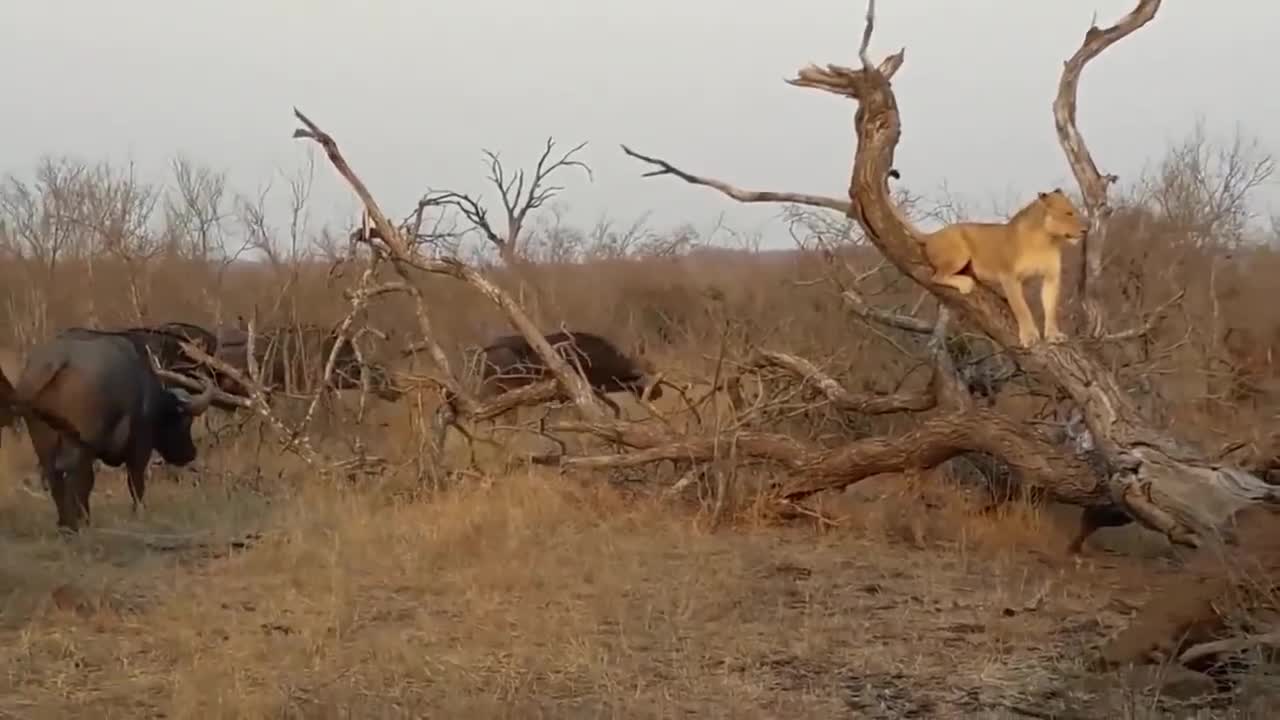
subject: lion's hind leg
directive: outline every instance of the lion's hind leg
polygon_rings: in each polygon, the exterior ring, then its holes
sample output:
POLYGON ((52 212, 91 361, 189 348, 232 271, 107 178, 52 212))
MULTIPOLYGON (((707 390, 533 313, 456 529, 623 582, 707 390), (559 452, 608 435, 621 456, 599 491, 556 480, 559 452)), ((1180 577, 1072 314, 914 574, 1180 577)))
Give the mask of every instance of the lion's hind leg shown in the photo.
POLYGON ((934 241, 926 244, 925 249, 926 258, 934 270, 931 281, 937 284, 951 287, 966 295, 972 292, 975 286, 975 278, 960 274, 970 264, 971 256, 964 244, 949 238, 934 241))
POLYGON ((972 292, 975 287, 975 281, 971 276, 959 274, 943 275, 935 271, 932 281, 938 284, 953 287, 962 294, 968 294, 972 292))

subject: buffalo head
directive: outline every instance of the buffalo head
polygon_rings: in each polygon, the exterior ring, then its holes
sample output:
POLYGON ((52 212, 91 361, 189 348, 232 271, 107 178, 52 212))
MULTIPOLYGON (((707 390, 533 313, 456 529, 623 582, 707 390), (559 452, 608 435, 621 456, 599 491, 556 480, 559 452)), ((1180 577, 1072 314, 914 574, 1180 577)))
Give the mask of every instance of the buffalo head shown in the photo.
POLYGON ((166 462, 178 466, 184 466, 196 459, 197 451, 191 435, 192 420, 206 411, 212 403, 214 394, 214 384, 206 378, 204 391, 194 396, 179 388, 166 389, 161 394, 154 428, 155 448, 166 462))

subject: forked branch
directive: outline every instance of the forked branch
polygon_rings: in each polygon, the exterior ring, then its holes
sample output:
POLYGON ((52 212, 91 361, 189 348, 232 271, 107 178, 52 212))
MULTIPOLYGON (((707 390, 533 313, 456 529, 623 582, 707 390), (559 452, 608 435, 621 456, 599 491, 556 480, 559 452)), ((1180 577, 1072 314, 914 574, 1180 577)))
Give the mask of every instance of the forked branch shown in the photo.
POLYGON ((1112 211, 1108 201, 1108 187, 1118 178, 1100 172, 1077 126, 1076 114, 1079 79, 1086 65, 1105 50, 1150 22, 1155 17, 1162 0, 1139 0, 1135 8, 1114 25, 1105 29, 1090 27, 1080 48, 1065 63, 1052 109, 1058 138, 1082 193, 1090 221, 1090 231, 1082 242, 1083 269, 1079 277, 1079 292, 1083 303, 1086 322, 1085 334, 1097 336, 1103 333, 1102 311, 1096 289, 1101 272, 1102 256, 1106 243, 1107 223, 1112 211))
POLYGON ((528 180, 523 168, 511 174, 504 166, 498 154, 489 150, 482 151, 487 160, 489 171, 488 180, 497 189, 507 225, 503 234, 490 222, 488 210, 479 199, 463 193, 448 191, 428 192, 419 203, 419 212, 426 207, 451 207, 457 211, 498 250, 505 263, 512 265, 523 260, 521 244, 526 221, 530 213, 542 207, 566 188, 551 183, 552 174, 571 169, 580 170, 593 180, 592 169, 584 162, 574 157, 588 144, 583 141, 553 160, 554 138, 548 138, 543 151, 533 170, 532 178, 528 180))

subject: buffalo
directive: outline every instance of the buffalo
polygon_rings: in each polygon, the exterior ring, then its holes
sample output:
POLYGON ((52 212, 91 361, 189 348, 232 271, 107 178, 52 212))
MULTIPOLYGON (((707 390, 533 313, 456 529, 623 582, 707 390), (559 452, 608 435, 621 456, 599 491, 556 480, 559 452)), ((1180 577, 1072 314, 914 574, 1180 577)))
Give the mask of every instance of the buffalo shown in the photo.
MULTIPOLYGON (((336 329, 313 324, 296 324, 264 329, 254 337, 254 353, 263 385, 269 390, 282 389, 286 392, 309 392, 319 382, 338 336, 336 329)), ((362 364, 353 342, 348 338, 343 341, 335 360, 332 382, 334 389, 356 389, 361 387, 361 367, 368 373, 370 392, 384 400, 394 403, 404 392, 395 386, 386 367, 367 359, 362 364)), ((217 330, 217 358, 248 375, 248 333, 244 327, 224 327, 217 330)), ((233 384, 224 386, 225 390, 244 394, 246 389, 233 384)))
MULTIPOLYGON (((621 414, 621 409, 605 393, 626 391, 641 398, 647 390, 651 399, 661 398, 661 388, 651 375, 652 367, 645 359, 637 360, 627 356, 606 338, 589 332, 559 331, 544 336, 545 340, 559 356, 584 377, 600 399, 609 406, 616 416, 621 414)), ((475 392, 477 399, 483 400, 554 377, 543 360, 523 335, 504 335, 497 338, 485 346, 468 350, 466 361, 469 376, 479 376, 479 385, 475 392)), ((457 397, 450 391, 445 391, 443 404, 438 411, 436 445, 442 447, 447 427, 454 427, 466 437, 474 455, 474 437, 457 422, 458 416, 457 397)))
POLYGON ((1083 549, 1084 542, 1099 529, 1113 527, 1122 527, 1134 522, 1133 517, 1125 510, 1117 505, 1086 506, 1081 515, 1077 533, 1069 544, 1067 550, 1069 554, 1080 554, 1083 549))
MULTIPOLYGON (((182 322, 169 322, 151 326, 139 326, 109 330, 79 327, 71 327, 68 331, 112 334, 123 337, 133 344, 143 359, 153 359, 160 369, 194 378, 200 373, 203 364, 187 355, 180 345, 185 341, 211 356, 217 355, 218 340, 214 333, 198 325, 182 322)), ((219 387, 228 383, 222 372, 215 369, 204 368, 202 372, 211 374, 219 387)), ((212 405, 226 411, 236 411, 236 406, 215 398, 212 405)), ((174 384, 162 378, 162 383, 168 388, 174 384)))
POLYGON ((0 433, 3 433, 4 429, 13 426, 16 431, 20 418, 4 410, 13 391, 12 383, 16 383, 22 369, 21 357, 17 350, 11 347, 0 347, 0 433))
POLYGON ((126 466, 133 512, 141 506, 145 492, 145 471, 154 450, 170 465, 185 466, 198 456, 191 434, 192 419, 204 413, 213 401, 214 383, 206 380, 204 391, 193 397, 181 389, 166 389, 133 335, 128 333, 71 328, 32 349, 18 381, 0 390, 8 395, 4 412, 21 414, 26 422, 30 441, 55 504, 59 529, 74 532, 90 518, 89 497, 94 485, 94 461, 99 460, 111 467, 126 466))
POLYGON ((127 333, 137 346, 144 346, 155 356, 160 367, 175 372, 189 375, 194 374, 200 364, 185 353, 181 347, 181 342, 186 342, 198 348, 205 353, 212 356, 216 353, 218 341, 214 333, 200 326, 183 322, 171 322, 153 326, 131 327, 119 332, 127 333))
MULTIPOLYGON (((593 333, 576 331, 559 331, 544 336, 546 341, 572 368, 577 369, 617 415, 621 411, 604 393, 629 392, 640 398, 647 389, 652 400, 662 396, 661 386, 653 382, 651 365, 645 360, 638 361, 626 355, 607 339, 593 333)), ((476 394, 482 399, 550 378, 550 372, 541 358, 523 335, 505 335, 472 352, 468 365, 479 365, 480 384, 476 394)))

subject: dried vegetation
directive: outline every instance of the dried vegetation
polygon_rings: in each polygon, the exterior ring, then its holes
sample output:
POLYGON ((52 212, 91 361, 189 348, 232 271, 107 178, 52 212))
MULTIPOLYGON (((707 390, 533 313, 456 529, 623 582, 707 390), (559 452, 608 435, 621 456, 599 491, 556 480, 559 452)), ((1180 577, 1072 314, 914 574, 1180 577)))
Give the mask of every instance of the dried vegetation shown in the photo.
POLYGON ((125 512, 123 478, 102 472, 93 527, 69 542, 55 538, 50 501, 36 490, 26 439, 6 430, 2 452, 12 480, 0 487, 0 717, 516 716, 899 717, 1144 717, 1170 711, 1261 713, 1276 702, 1276 529, 1280 313, 1269 300, 1280 263, 1276 237, 1250 215, 1252 194, 1273 172, 1270 156, 1243 140, 1218 144, 1199 127, 1149 174, 1128 182, 1100 172, 1075 124, 1075 88, 1086 62, 1151 21, 1162 3, 1143 0, 1112 28, 1091 28, 1061 76, 1053 120, 1093 226, 1082 251, 1064 261, 1063 344, 1019 348, 1012 316, 995 292, 962 295, 931 283, 910 229, 929 212, 924 198, 888 188, 901 129, 892 87, 906 52, 871 61, 872 2, 857 67, 804 67, 790 84, 845 96, 854 103, 857 150, 845 196, 748 191, 625 147, 646 169, 747 202, 782 203, 799 248, 784 252, 726 247, 719 235, 602 223, 588 232, 565 225, 552 207, 562 175, 590 169, 552 143, 527 175, 488 155, 502 222, 493 222, 484 199, 433 189, 399 222, 391 220, 332 137, 300 111, 296 139, 314 144, 366 208, 357 231, 311 230, 307 207, 315 166, 290 183, 291 217, 281 230, 268 221, 267 200, 236 195, 217 172, 180 160, 168 186, 145 185, 130 170, 54 158, 0 188, 0 236, 8 344, 19 353, 63 326, 116 327, 179 320, 204 324, 318 323, 354 340, 363 359, 388 366, 403 397, 385 402, 364 391, 322 392, 337 356, 323 357, 305 391, 265 391, 255 367, 236 376, 249 393, 201 422, 201 460, 183 472, 156 466, 146 521, 125 512), (562 328, 598 332, 651 363, 666 390, 660 398, 623 399, 617 418, 541 335, 562 328), (556 378, 487 399, 476 396, 466 350, 513 329, 525 335, 556 378), (1091 536, 1083 559, 1064 554, 1082 506, 1138 519, 1091 536))

